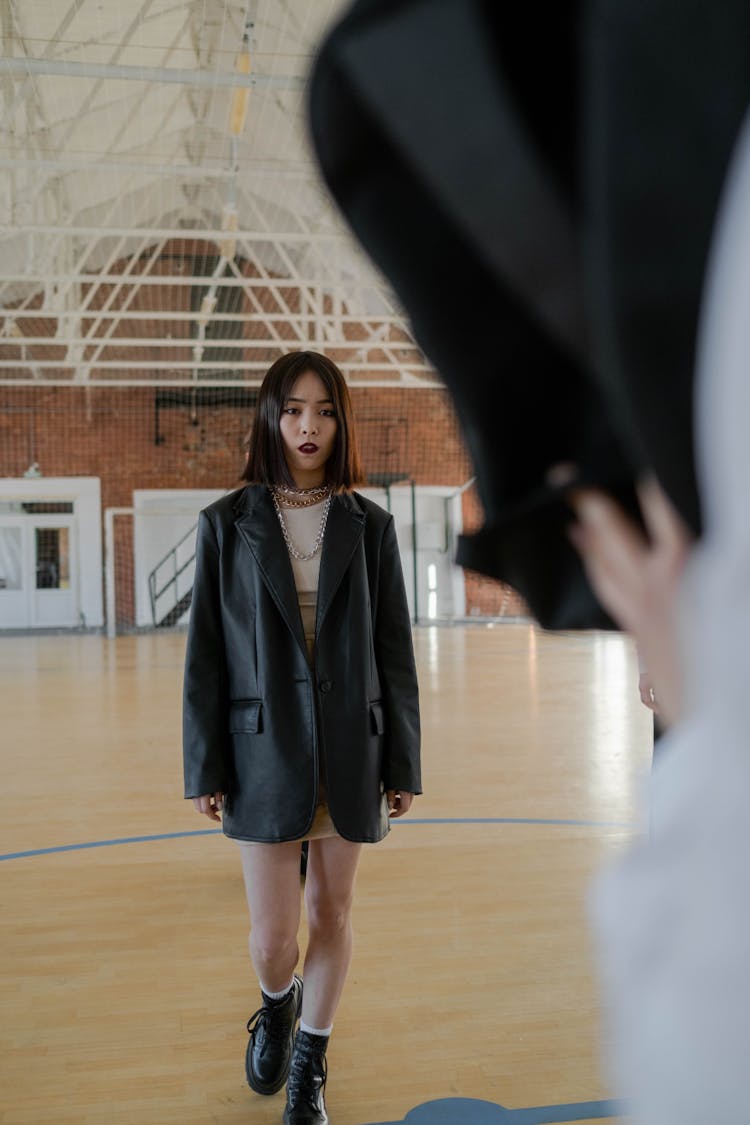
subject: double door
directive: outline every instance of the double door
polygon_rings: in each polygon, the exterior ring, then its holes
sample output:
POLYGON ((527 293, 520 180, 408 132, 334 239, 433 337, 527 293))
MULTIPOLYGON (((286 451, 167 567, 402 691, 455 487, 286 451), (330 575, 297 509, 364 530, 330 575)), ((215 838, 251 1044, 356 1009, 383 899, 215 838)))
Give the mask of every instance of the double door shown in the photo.
POLYGON ((75 515, 57 512, 48 514, 27 511, 36 505, 17 505, 18 511, 0 514, 0 629, 72 627, 78 624, 80 615, 76 522, 75 515))

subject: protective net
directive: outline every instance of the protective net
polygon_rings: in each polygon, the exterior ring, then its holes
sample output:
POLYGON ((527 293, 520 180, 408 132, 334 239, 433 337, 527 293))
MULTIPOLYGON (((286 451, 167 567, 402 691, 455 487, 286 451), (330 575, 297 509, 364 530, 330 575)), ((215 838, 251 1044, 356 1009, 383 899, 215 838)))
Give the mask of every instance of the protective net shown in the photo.
POLYGON ((367 481, 366 493, 394 513, 412 614, 416 621, 448 622, 470 618, 518 617, 526 610, 512 590, 453 566, 457 536, 482 522, 471 468, 448 397, 395 311, 361 312, 373 295, 354 294, 349 305, 323 289, 292 286, 229 246, 202 240, 170 239, 92 271, 79 290, 75 307, 56 309, 43 289, 6 305, 0 348, 0 461, 0 570, 0 626, 98 625, 90 606, 100 597, 109 631, 184 626, 190 603, 195 525, 199 509, 238 484, 261 377, 278 355, 301 348, 323 351, 341 366, 350 383, 367 481), (81 527, 75 480, 99 481, 99 528, 81 527), (82 562, 97 534, 105 545, 101 589, 81 592, 82 562), (18 605, 10 612, 10 576, 22 571, 26 585, 26 618, 18 605), (40 582, 66 581, 67 599, 48 596, 40 611, 40 582), (64 520, 55 518, 54 504, 69 504, 64 520))
POLYGON ((57 4, 16 5, 3 26, 7 112, 0 126, 0 152, 8 168, 0 193, 0 627, 170 628, 184 623, 192 578, 194 530, 199 509, 237 484, 260 381, 275 358, 295 348, 324 352, 342 368, 353 392, 370 495, 394 513, 414 620, 445 621, 523 613, 511 591, 452 566, 457 535, 481 522, 471 470, 448 399, 383 279, 372 269, 334 211, 312 157, 307 132, 307 79, 322 36, 345 0, 299 5, 224 0, 187 4, 104 5, 85 0, 59 11, 57 4))
MULTIPOLYGON (((0 476, 4 476, 0 535, 8 538, 17 520, 51 521, 60 495, 69 495, 72 515, 76 496, 70 478, 99 478, 102 516, 110 509, 113 522, 112 557, 105 557, 107 575, 115 584, 114 608, 118 630, 184 624, 184 613, 174 614, 190 588, 193 531, 199 508, 239 484, 245 439, 253 414, 252 391, 173 394, 165 401, 156 388, 0 388, 0 476), (15 483, 20 477, 26 490, 21 498, 15 483)), ((519 616, 526 611, 509 588, 452 566, 457 534, 479 525, 480 511, 467 458, 443 390, 352 389, 368 480, 365 493, 395 513, 413 616, 418 620, 446 621, 474 617, 519 616)), ((71 620, 47 624, 81 624, 79 613, 73 611, 71 620)), ((35 584, 41 558, 29 561, 35 584)))

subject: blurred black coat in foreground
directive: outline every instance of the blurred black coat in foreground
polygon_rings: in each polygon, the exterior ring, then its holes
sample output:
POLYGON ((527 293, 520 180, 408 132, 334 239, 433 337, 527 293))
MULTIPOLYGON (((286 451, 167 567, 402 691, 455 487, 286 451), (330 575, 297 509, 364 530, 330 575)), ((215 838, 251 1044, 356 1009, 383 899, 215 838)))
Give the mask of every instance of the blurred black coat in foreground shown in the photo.
POLYGON ((410 315, 417 338, 453 396, 475 469, 487 523, 477 535, 463 539, 458 562, 508 582, 524 595, 541 624, 554 628, 607 625, 564 533, 570 515, 552 467, 572 463, 577 481, 603 486, 634 511, 634 479, 652 469, 692 529, 701 530, 692 450, 692 385, 700 297, 712 226, 728 161, 750 96, 750 4, 740 0, 710 6, 701 0, 600 0, 507 6, 492 0, 359 0, 329 36, 314 67, 310 96, 313 140, 325 178, 355 232, 390 281, 410 315))

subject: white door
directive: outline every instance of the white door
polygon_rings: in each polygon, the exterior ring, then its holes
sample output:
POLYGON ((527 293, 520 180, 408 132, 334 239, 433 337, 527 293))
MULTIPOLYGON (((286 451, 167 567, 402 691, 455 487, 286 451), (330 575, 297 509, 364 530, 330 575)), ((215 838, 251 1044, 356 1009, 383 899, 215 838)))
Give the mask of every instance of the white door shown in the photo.
POLYGON ((0 516, 0 629, 27 628, 30 623, 30 606, 32 583, 32 572, 31 561, 28 556, 29 543, 23 522, 8 516, 0 516))
POLYGON ((28 532, 31 538, 34 563, 34 589, 32 597, 32 627, 71 627, 79 624, 78 578, 76 521, 74 516, 52 514, 44 516, 37 515, 30 518, 28 532))
POLYGON ((453 564, 456 536, 461 530, 461 515, 460 498, 452 489, 435 486, 415 487, 396 485, 387 490, 365 489, 365 493, 393 514, 399 546, 410 613, 419 622, 450 620, 465 613, 465 601, 463 572, 453 564))
POLYGON ((79 625, 78 569, 76 516, 56 513, 47 515, 0 516, 0 628, 10 629, 17 628, 70 627, 79 625))

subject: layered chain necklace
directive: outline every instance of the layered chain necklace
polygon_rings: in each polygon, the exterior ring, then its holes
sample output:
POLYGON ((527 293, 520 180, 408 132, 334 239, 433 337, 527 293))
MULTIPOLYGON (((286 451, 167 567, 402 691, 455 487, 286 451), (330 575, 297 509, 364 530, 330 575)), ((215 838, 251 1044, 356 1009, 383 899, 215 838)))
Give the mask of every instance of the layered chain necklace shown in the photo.
POLYGON ((285 485, 274 486, 273 495, 278 497, 280 502, 284 507, 297 508, 303 508, 315 505, 325 499, 330 493, 330 487, 326 484, 312 488, 304 489, 294 489, 285 485))
POLYGON ((309 561, 317 554, 322 544, 332 498, 330 486, 324 485, 315 488, 298 490, 283 486, 276 487, 271 490, 272 499, 284 540, 290 555, 298 561, 309 561), (312 547, 309 552, 303 552, 293 543, 283 515, 282 506, 299 509, 313 506, 325 500, 317 534, 312 547))

